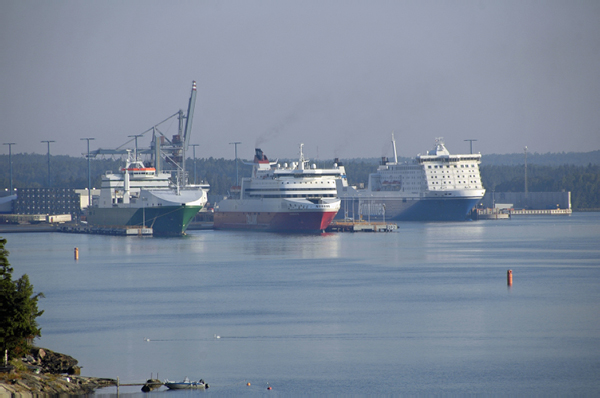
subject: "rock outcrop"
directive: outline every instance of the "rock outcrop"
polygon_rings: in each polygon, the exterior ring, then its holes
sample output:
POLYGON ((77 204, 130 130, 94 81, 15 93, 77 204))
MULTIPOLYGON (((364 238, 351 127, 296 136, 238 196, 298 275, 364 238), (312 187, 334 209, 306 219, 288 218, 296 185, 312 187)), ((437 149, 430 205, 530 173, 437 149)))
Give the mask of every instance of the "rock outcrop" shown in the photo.
POLYGON ((5 373, 0 373, 0 397, 6 395, 18 395, 22 396, 42 394, 59 395, 57 394, 78 395, 89 394, 99 388, 116 385, 116 381, 112 379, 96 378, 79 376, 78 361, 72 357, 41 348, 33 348, 28 356, 22 359, 19 365, 7 367, 5 373))

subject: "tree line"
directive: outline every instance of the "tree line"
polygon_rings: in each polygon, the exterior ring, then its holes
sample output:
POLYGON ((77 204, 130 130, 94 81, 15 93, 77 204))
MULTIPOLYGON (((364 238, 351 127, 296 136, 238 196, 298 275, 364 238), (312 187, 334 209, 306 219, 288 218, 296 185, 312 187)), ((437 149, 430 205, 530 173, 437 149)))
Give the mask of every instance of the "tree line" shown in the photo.
MULTIPOLYGON (((600 161, 586 165, 566 164, 554 165, 546 154, 543 164, 529 163, 527 167, 528 192, 543 192, 572 191, 572 207, 576 210, 585 209, 600 209, 600 161)), ((210 157, 195 160, 189 158, 186 162, 189 181, 205 182, 211 185, 209 195, 225 196, 236 181, 236 164, 234 160, 210 157)), ((525 188, 525 164, 501 164, 501 159, 496 158, 491 164, 484 158, 481 167, 482 184, 488 191, 507 192, 523 192, 525 188)), ((65 156, 50 156, 50 186, 64 188, 87 188, 87 159, 65 156)), ((13 156, 13 187, 39 188, 48 186, 48 168, 46 155, 20 154, 13 156)), ((378 159, 350 159, 342 161, 345 167, 350 185, 367 184, 369 175, 377 169, 378 159)), ((91 159, 90 164, 92 187, 100 188, 101 176, 107 171, 117 172, 125 164, 121 158, 91 159)), ((0 186, 5 195, 9 186, 8 155, 0 155, 0 186)), ((237 169, 238 179, 251 176, 251 167, 239 160, 237 169)), ((317 167, 332 167, 333 161, 316 161, 317 167)), ((556 154, 561 159, 571 159, 565 154, 556 154)), ((297 161, 281 159, 279 163, 297 161)), ((509 159, 514 155, 504 155, 509 159)), ((399 161, 410 161, 404 158, 399 161)))

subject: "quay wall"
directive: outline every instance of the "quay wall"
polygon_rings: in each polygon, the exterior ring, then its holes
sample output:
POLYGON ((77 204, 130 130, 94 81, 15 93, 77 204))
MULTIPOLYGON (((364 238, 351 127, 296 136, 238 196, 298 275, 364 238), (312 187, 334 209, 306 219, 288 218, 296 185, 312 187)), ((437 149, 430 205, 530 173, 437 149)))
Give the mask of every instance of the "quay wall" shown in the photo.
POLYGON ((571 209, 571 192, 527 192, 500 192, 486 191, 481 203, 484 208, 493 208, 499 204, 512 204, 511 208, 518 209, 571 209))

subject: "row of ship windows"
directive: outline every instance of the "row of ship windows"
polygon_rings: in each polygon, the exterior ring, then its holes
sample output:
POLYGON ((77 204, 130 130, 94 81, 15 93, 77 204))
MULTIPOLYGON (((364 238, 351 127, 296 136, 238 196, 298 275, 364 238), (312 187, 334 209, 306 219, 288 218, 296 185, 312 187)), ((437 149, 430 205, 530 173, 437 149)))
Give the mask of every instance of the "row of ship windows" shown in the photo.
MULTIPOLYGON (((469 178, 477 178, 477 176, 473 175, 468 175, 469 178)), ((465 176, 464 175, 460 176, 460 175, 456 177, 461 178, 465 178, 465 176)), ((437 180, 438 176, 430 176, 430 178, 436 178, 437 180)), ((446 176, 441 176, 442 179, 446 178, 446 176)), ((452 176, 448 176, 448 179, 452 178, 450 177, 452 176)))
MULTIPOLYGON (((438 172, 435 170, 430 170, 432 171, 428 171, 428 174, 435 174, 438 172)), ((446 174, 454 174, 454 171, 446 171, 446 174)), ((474 172, 470 170, 466 171, 462 171, 465 172, 474 172)), ((444 171, 444 170, 442 170, 441 172, 443 175, 444 171)), ((460 173, 460 171, 457 171, 457 173, 460 173)))
POLYGON ((292 181, 285 181, 286 184, 294 184, 294 185, 298 184, 302 185, 309 184, 335 184, 335 181, 331 180, 326 180, 328 181, 308 181, 304 182, 292 181))
POLYGON ((314 181, 306 182, 286 181, 285 184, 295 184, 293 185, 300 184, 302 185, 307 184, 325 184, 325 183, 329 184, 333 184, 336 182, 332 181, 314 181))
MULTIPOLYGON (((428 167, 429 169, 434 168, 444 168, 444 166, 445 165, 433 165, 435 166, 428 165, 428 167)), ((462 165, 461 163, 460 167, 463 168, 467 168, 472 167, 470 168, 475 168, 475 165, 462 165)), ((446 165, 445 167, 448 168, 450 168, 450 165, 446 165)), ((454 168, 458 168, 458 165, 454 165, 454 168)))
MULTIPOLYGON (((462 184, 468 184, 468 183, 472 184, 476 184, 479 182, 477 181, 472 181, 466 182, 468 181, 463 181, 462 184)), ((441 183, 446 184, 451 184, 451 182, 449 181, 444 181, 441 183)), ((435 182, 431 182, 431 184, 435 184, 439 185, 440 183, 441 182, 437 182, 433 181, 435 182)), ((461 181, 458 181, 458 184, 461 184, 461 181)))
POLYGON ((277 188, 271 189, 258 189, 260 188, 254 189, 250 188, 243 190, 247 193, 260 192, 282 192, 305 191, 312 191, 323 192, 336 191, 338 190, 334 187, 328 188, 308 188, 304 187, 306 188, 283 188, 275 189, 277 188))
POLYGON ((338 196, 334 194, 312 195, 293 194, 289 194, 287 195, 252 195, 253 198, 306 198, 310 199, 311 198, 315 199, 322 198, 334 197, 338 196))

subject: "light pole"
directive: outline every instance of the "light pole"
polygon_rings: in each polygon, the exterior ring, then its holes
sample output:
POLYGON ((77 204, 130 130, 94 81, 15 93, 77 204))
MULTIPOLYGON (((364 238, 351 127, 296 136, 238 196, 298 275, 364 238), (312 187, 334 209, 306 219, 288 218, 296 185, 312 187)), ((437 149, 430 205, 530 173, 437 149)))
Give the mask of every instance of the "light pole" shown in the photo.
POLYGON ((474 141, 478 141, 475 139, 467 139, 463 141, 469 141, 470 143, 470 153, 473 154, 472 146, 472 142, 474 141))
POLYGON ((527 174, 527 145, 526 147, 525 145, 524 150, 525 159, 524 170, 525 171, 524 178, 525 197, 526 201, 528 197, 528 193, 527 174))
POLYGON ((45 140, 40 142, 45 143, 47 143, 47 149, 48 147, 47 153, 47 157, 48 173, 48 177, 47 184, 49 189, 51 185, 50 170, 50 143, 56 142, 53 140, 45 140))
POLYGON ((9 147, 9 160, 10 180, 10 188, 9 195, 12 195, 13 193, 13 182, 12 163, 12 145, 15 145, 15 143, 5 143, 2 145, 8 145, 9 147))
POLYGON ((90 160, 90 140, 94 140, 96 138, 82 138, 79 140, 87 140, 87 153, 88 173, 88 207, 91 206, 91 181, 90 160))
POLYGON ((194 182, 195 186, 197 184, 196 159, 196 155, 195 150, 198 145, 199 147, 199 144, 191 144, 190 146, 194 147, 193 148, 194 169, 194 182))
POLYGON ((235 155, 236 173, 236 187, 239 186, 238 169, 238 162, 237 149, 237 145, 242 143, 240 142, 230 142, 229 144, 231 145, 232 143, 235 147, 235 155))

